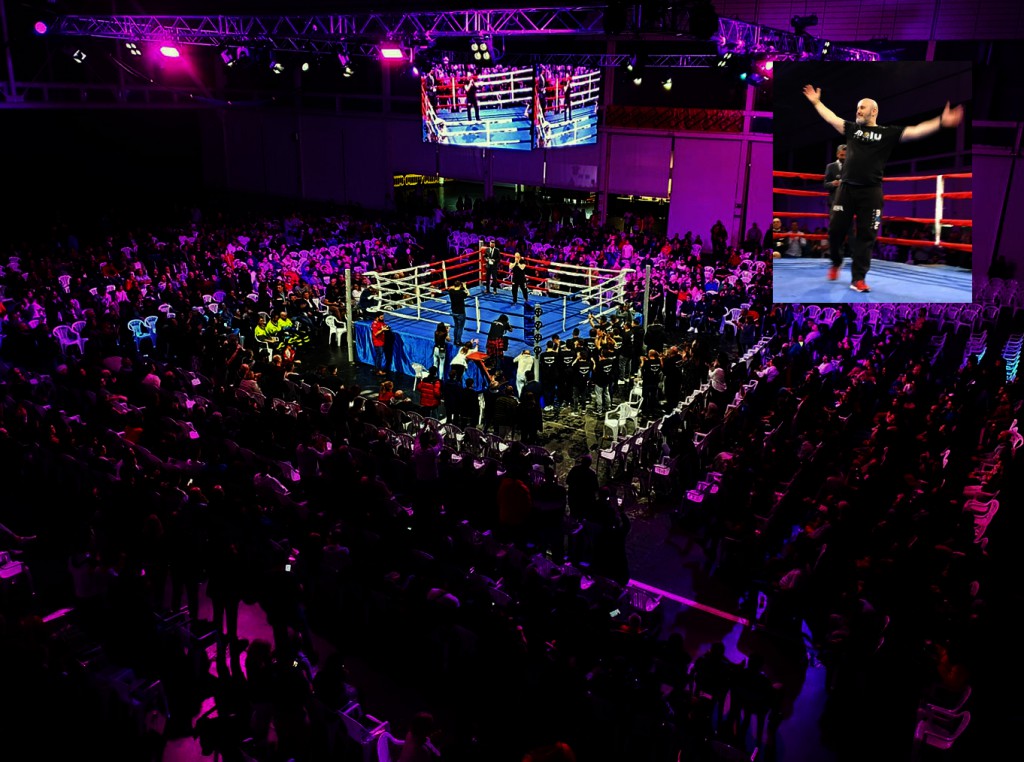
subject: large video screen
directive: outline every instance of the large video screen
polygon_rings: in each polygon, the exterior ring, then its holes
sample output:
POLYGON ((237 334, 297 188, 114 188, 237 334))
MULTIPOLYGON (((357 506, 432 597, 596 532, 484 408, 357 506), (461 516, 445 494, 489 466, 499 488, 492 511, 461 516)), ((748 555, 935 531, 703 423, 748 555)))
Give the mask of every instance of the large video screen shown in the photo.
POLYGON ((600 88, 601 70, 578 66, 541 64, 536 67, 534 104, 531 110, 534 123, 534 147, 545 148, 590 144, 597 143, 597 110, 600 88))
POLYGON ((532 132, 533 124, 530 106, 534 99, 534 71, 532 67, 495 66, 482 68, 469 64, 452 64, 438 63, 421 75, 421 108, 424 142, 454 145, 522 150, 530 150, 533 146, 532 132))

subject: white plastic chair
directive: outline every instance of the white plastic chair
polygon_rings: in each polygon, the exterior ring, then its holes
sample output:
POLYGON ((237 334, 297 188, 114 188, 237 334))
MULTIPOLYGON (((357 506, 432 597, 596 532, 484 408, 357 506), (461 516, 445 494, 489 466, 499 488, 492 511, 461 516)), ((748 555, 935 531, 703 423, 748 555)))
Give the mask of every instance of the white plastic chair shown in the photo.
POLYGON ((131 331, 136 345, 137 351, 141 352, 141 341, 148 340, 155 346, 155 333, 150 332, 141 319, 133 319, 128 321, 128 326, 131 331))
POLYGON ((84 354, 85 345, 86 339, 73 330, 71 326, 63 325, 58 325, 52 330, 52 334, 58 342, 61 353, 66 355, 67 349, 71 346, 77 346, 80 354, 84 354))
POLYGON ((332 315, 328 315, 324 318, 329 330, 329 346, 333 346, 336 338, 339 348, 343 343, 343 339, 346 334, 347 328, 345 324, 332 315))
POLYGON ((945 750, 951 748, 956 739, 962 734, 970 722, 971 716, 970 712, 966 711, 958 713, 949 712, 933 706, 929 711, 919 711, 918 717, 919 721, 915 729, 914 738, 915 749, 922 743, 932 747, 945 750))
POLYGON ((384 733, 389 733, 389 722, 383 722, 368 714, 363 714, 359 704, 354 704, 341 712, 340 716, 348 736, 362 747, 364 762, 376 762, 378 753, 378 738, 384 733))

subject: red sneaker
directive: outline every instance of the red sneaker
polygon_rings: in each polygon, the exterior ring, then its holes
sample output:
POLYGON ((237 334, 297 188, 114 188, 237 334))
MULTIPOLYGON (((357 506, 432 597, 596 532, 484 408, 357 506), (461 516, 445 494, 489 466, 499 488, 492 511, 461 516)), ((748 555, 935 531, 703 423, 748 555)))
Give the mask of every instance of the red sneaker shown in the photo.
POLYGON ((858 280, 860 281, 855 281, 850 285, 850 289, 862 293, 867 293, 871 291, 871 290, 863 280, 858 280))
POLYGON ((833 266, 829 268, 828 276, 828 280, 833 281, 837 280, 839 276, 840 268, 833 266))

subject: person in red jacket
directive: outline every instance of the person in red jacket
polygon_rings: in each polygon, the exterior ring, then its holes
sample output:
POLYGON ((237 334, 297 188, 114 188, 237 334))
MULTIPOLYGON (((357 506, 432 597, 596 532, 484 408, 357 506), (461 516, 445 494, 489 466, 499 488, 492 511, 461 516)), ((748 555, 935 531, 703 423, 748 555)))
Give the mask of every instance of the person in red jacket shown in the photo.
POLYGON ((426 377, 420 380, 417 387, 420 397, 419 405, 424 409, 424 414, 432 418, 437 418, 441 399, 441 393, 442 385, 438 377, 436 367, 431 367, 426 377))
POLYGON ((375 374, 379 376, 386 376, 385 363, 385 348, 387 331, 390 331, 390 327, 386 324, 383 313, 378 313, 371 325, 371 337, 373 349, 375 370, 375 374))

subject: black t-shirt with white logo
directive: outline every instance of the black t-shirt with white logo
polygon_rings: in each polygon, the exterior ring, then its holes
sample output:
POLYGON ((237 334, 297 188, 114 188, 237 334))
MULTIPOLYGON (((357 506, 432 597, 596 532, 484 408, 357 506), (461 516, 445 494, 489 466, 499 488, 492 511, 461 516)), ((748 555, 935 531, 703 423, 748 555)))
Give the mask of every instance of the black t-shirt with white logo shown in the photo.
POLYGON ((559 355, 553 350, 548 349, 541 354, 542 372, 541 378, 547 382, 552 382, 557 378, 556 374, 560 365, 559 360, 559 355))
POLYGON ((610 357, 602 357, 596 361, 593 375, 595 383, 601 386, 606 386, 614 380, 616 365, 614 358, 610 357))
POLYGON ((842 181, 851 185, 866 186, 874 186, 881 185, 885 165, 895 145, 899 142, 905 128, 901 126, 883 126, 879 125, 868 127, 859 125, 854 122, 845 121, 844 126, 847 149, 847 157, 842 170, 842 181))

